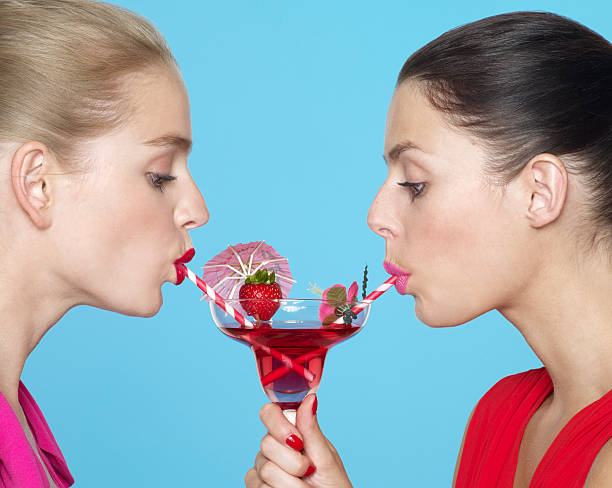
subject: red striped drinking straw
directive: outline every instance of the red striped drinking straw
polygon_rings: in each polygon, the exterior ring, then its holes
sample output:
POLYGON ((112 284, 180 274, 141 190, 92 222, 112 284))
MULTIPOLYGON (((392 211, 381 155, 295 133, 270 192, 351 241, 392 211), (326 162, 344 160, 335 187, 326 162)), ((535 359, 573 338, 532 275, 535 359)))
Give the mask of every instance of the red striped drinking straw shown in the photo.
MULTIPOLYGON (((247 319, 230 305, 208 285, 187 267, 183 263, 182 265, 185 269, 188 279, 192 282, 218 305, 222 309, 231 316, 241 325, 248 328, 254 328, 254 324, 247 319)), ((287 367, 304 377, 308 381, 312 381, 316 378, 313 373, 286 355, 259 343, 247 336, 243 336, 241 339, 251 343, 255 347, 260 349, 265 353, 280 361, 287 367)))

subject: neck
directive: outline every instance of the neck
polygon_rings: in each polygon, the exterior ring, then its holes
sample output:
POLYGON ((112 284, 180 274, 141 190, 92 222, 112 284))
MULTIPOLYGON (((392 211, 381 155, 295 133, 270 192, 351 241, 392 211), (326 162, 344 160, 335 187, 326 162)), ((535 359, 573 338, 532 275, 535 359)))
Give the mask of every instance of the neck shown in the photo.
POLYGON ((54 280, 43 272, 45 266, 37 266, 41 263, 26 263, 23 257, 5 255, 2 263, 20 263, 16 266, 0 265, 0 287, 3 291, 0 295, 0 315, 3 319, 0 323, 0 391, 15 410, 18 405, 18 386, 26 359, 48 330, 73 306, 66 295, 62 296, 61 288, 58 284, 58 280, 54 280))
POLYGON ((517 327, 546 368, 551 377, 554 387, 552 404, 560 416, 574 413, 596 400, 612 389, 612 269, 607 257, 596 256, 587 259, 567 260, 551 259, 534 271, 532 279, 513 303, 506 307, 500 308, 500 312, 517 327), (564 264, 555 266, 552 262, 564 264))

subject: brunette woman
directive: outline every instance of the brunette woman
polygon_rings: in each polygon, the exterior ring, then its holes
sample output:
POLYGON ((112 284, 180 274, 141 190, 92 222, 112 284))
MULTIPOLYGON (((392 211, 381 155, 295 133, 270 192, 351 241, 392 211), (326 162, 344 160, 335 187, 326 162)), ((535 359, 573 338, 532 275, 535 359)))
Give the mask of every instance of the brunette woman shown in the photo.
MULTIPOLYGON (((384 151, 389 173, 370 210, 367 223, 386 241, 386 270, 399 276, 397 292, 414 297, 416 317, 432 328, 460 325, 495 308, 520 331, 545 367, 503 378, 478 402, 469 420, 458 459, 454 485, 461 488, 612 487, 612 190, 612 47, 606 39, 574 21, 548 13, 519 12, 491 17, 451 30, 413 54, 403 66, 389 107, 384 151)), ((278 407, 268 403, 260 413, 267 430, 254 466, 246 475, 247 488, 351 487, 350 482, 337 453, 318 428, 315 396, 309 397, 298 411, 296 428, 286 421, 278 407), (304 451, 295 452, 284 442, 290 434, 303 439, 304 451)))

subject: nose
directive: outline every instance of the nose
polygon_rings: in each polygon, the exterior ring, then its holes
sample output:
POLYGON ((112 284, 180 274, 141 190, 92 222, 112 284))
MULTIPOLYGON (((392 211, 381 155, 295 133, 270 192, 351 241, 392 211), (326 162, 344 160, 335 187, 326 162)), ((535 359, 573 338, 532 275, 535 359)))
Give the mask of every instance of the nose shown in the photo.
POLYGON ((175 210, 175 220, 179 226, 187 230, 191 230, 202 226, 208 222, 209 218, 209 213, 204 198, 190 175, 189 181, 179 202, 175 210))
POLYGON ((385 182, 380 188, 368 212, 367 222, 371 230, 385 239, 390 239, 398 236, 400 231, 400 223, 396 217, 396 210, 394 206, 391 193, 387 187, 388 186, 385 182))

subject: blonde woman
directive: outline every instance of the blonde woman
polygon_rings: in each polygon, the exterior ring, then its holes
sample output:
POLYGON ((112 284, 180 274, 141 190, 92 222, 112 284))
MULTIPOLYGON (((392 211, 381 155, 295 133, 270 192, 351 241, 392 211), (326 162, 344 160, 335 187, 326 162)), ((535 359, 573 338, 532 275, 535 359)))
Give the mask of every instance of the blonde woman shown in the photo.
MULTIPOLYGON (((371 229, 386 240, 386 271, 398 276, 396 287, 400 295, 413 295, 417 317, 432 328, 458 325, 497 308, 522 334, 546 367, 502 378, 478 403, 469 421, 457 461, 456 488, 602 488, 612 486, 612 176, 612 47, 608 41, 577 22, 549 13, 519 12, 484 19, 447 32, 412 55, 401 70, 388 112, 384 150, 389 172, 367 216, 371 229)), ((274 404, 265 405, 260 415, 268 430, 252 469, 245 475, 247 488, 344 488, 352 486, 340 458, 318 427, 315 398, 310 396, 297 412, 297 427, 292 426, 274 404), (304 450, 298 453, 284 442, 290 434, 302 438, 304 450)), ((368 414, 372 423, 385 409, 368 414)), ((406 479, 410 479, 410 460, 406 460, 406 479)), ((410 486, 402 478, 396 486, 410 486)), ((358 440, 367 449, 367 438, 358 440)), ((408 423, 419 420, 397 419, 408 423)))
POLYGON ((67 487, 74 484, 69 469, 40 410, 20 378, 26 359, 44 335, 69 309, 81 303, 134 316, 153 316, 162 304, 161 287, 164 282, 178 283, 184 278, 175 263, 185 262, 193 256, 188 231, 206 223, 209 213, 187 167, 191 136, 189 100, 178 67, 162 36, 146 21, 133 13, 107 4, 78 0, 1 0, 0 5, 0 167, 1 263, 0 333, 0 486, 18 488, 67 487))

